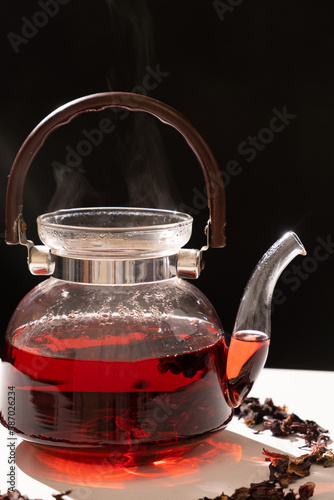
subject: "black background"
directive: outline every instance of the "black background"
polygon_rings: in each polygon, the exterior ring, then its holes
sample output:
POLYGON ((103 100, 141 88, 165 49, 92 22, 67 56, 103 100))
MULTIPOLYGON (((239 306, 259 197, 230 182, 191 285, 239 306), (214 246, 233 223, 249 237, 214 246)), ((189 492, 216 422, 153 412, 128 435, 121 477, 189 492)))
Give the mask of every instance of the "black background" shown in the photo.
MULTIPOLYGON (((334 369, 334 295, 333 291, 334 249, 330 245, 318 252, 320 241, 334 241, 333 206, 333 134, 334 76, 333 69, 334 35, 334 5, 332 0, 247 0, 212 1, 208 0, 126 0, 64 1, 55 15, 48 15, 47 22, 21 41, 27 21, 44 23, 45 18, 37 15, 45 2, 0 0, 1 55, 0 180, 0 232, 4 233, 5 196, 7 179, 14 157, 25 138, 39 121, 60 105, 83 95, 108 90, 131 90, 147 81, 151 84, 150 95, 173 106, 190 119, 211 147, 222 171, 226 172, 228 161, 235 160, 239 165, 239 173, 226 179, 228 246, 224 249, 209 250, 206 255, 206 267, 196 284, 213 302, 227 331, 231 331, 243 289, 256 263, 269 246, 290 228, 299 235, 308 252, 308 258, 297 257, 277 286, 278 293, 272 316, 272 341, 267 366, 310 369, 334 369), (276 109, 283 114, 284 108, 290 116, 282 131, 268 135, 262 130, 268 127, 276 109), (251 156, 240 144, 259 134, 268 141, 251 156), (160 74, 155 87, 153 79, 145 80, 149 67, 160 74)), ((28 236, 37 240, 35 218, 48 210, 73 205, 141 205, 176 209, 186 205, 195 218, 191 247, 204 244, 203 230, 208 214, 197 196, 204 191, 204 181, 199 166, 184 142, 174 131, 147 117, 130 117, 122 122, 116 119, 116 132, 104 137, 103 142, 73 167, 65 166, 57 175, 63 179, 55 196, 54 161, 65 165, 66 146, 76 148, 83 138, 82 131, 96 128, 103 117, 94 113, 82 117, 58 132, 49 140, 34 162, 25 190, 25 215, 29 229, 28 236)), ((1 331, 3 336, 8 321, 19 300, 40 280, 30 275, 26 265, 26 250, 21 247, 8 247, 1 241, 1 331)))

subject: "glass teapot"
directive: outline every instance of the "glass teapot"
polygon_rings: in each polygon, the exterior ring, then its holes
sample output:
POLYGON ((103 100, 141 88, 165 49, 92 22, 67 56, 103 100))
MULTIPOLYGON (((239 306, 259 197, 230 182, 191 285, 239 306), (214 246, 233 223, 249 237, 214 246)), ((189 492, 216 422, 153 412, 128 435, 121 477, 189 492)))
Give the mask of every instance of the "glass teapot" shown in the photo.
POLYGON ((249 392, 266 359, 270 340, 270 303, 275 284, 283 269, 298 254, 306 253, 296 234, 288 232, 274 244, 259 262, 245 290, 229 346, 226 341, 221 323, 211 303, 197 288, 184 279, 197 278, 203 266, 202 254, 209 247, 224 247, 225 201, 223 183, 211 182, 219 177, 219 168, 207 144, 194 128, 180 113, 160 102, 142 95, 115 92, 91 95, 73 101, 51 113, 33 130, 20 149, 12 167, 7 190, 6 238, 8 244, 24 244, 28 249, 28 263, 32 274, 52 276, 37 286, 21 301, 13 315, 6 333, 2 368, 1 423, 37 447, 65 457, 80 460, 105 460, 111 464, 127 466, 151 462, 180 455, 212 434, 224 429, 233 416, 233 410, 249 392), (97 111, 112 107, 150 113, 180 132, 196 155, 202 168, 207 188, 210 217, 206 231, 207 245, 200 250, 182 248, 191 237, 192 217, 188 214, 164 210, 136 208, 82 208, 56 211, 39 216, 37 220, 39 235, 45 246, 36 246, 26 238, 26 226, 22 214, 24 184, 30 165, 38 151, 52 131, 85 111, 97 111), (15 395, 15 420, 11 415, 7 400, 9 388, 15 395))

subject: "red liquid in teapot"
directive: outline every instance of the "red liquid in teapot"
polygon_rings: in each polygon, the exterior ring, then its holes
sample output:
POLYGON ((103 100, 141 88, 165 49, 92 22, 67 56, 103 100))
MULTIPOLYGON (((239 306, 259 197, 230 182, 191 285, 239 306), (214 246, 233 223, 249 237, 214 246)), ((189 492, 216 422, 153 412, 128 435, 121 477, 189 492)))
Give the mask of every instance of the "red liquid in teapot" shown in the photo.
MULTIPOLYGON (((224 339, 220 339, 208 347, 170 356, 144 359, 136 361, 108 361, 108 345, 89 346, 89 359, 87 359, 87 339, 77 337, 73 342, 75 349, 75 357, 57 357, 57 352, 52 355, 40 355, 31 348, 8 346, 2 364, 2 379, 5 386, 15 387, 15 431, 26 439, 52 453, 65 453, 68 458, 87 460, 99 457, 118 465, 135 465, 178 455, 204 439, 211 433, 224 428, 232 417, 232 410, 226 402, 224 395, 226 391, 226 366, 227 350, 224 339)), ((246 339, 232 339, 230 348, 238 364, 230 360, 227 366, 231 384, 230 391, 236 400, 252 382, 254 373, 263 367, 263 346, 267 355, 268 341, 246 339), (251 345, 251 350, 243 348, 247 344, 251 345)), ((1 420, 4 425, 8 425, 6 394, 3 390, 1 405, 1 420)), ((130 335, 140 337, 140 332, 130 335)))
MULTIPOLYGON (((51 453, 66 449, 67 457, 87 459, 99 456, 119 465, 135 465, 139 463, 154 461, 190 448, 192 444, 202 441, 211 432, 224 428, 232 416, 232 410, 226 403, 223 393, 222 365, 226 363, 226 348, 224 340, 220 339, 214 344, 206 348, 172 356, 145 359, 137 361, 113 361, 101 360, 101 347, 90 347, 90 359, 80 359, 80 346, 76 345, 76 358, 64 358, 41 355, 9 345, 2 364, 3 380, 7 386, 13 386, 15 391, 15 431, 39 446, 47 444, 51 453)), ((6 424, 6 394, 2 394, 1 419, 6 424)), ((82 350, 87 349, 86 341, 82 339, 82 350)), ((103 345, 104 358, 109 350, 103 345)))
POLYGON ((229 382, 229 393, 231 401, 234 406, 238 406, 251 390, 255 381, 264 365, 267 358, 269 348, 270 340, 266 334, 262 332, 250 330, 236 332, 231 338, 229 349, 229 354, 226 367, 226 375, 229 382))

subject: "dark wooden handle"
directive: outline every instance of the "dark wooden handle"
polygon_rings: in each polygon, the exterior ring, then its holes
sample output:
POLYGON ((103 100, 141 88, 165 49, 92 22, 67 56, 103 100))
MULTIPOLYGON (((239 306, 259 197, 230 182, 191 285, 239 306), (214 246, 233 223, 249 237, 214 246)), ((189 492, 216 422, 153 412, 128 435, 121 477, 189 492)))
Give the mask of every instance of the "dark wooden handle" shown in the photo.
POLYGON ((6 205, 6 243, 11 244, 19 244, 19 233, 18 222, 22 216, 24 186, 31 163, 49 135, 55 130, 84 112, 97 111, 113 107, 136 111, 146 112, 156 117, 162 122, 175 128, 184 138, 196 156, 202 168, 206 185, 210 215, 209 244, 213 247, 225 247, 225 193, 218 165, 208 145, 189 121, 181 114, 169 106, 155 99, 138 94, 118 92, 106 92, 86 96, 72 101, 57 109, 40 122, 23 143, 13 163, 8 182, 6 205))

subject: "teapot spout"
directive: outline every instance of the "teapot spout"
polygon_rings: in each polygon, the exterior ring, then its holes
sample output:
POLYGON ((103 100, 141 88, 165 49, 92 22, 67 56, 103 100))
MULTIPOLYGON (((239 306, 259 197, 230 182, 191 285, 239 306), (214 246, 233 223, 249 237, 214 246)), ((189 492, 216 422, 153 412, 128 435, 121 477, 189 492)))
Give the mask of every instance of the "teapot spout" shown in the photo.
POLYGON ((226 369, 228 393, 227 397, 229 404, 233 407, 238 407, 250 391, 267 358, 271 333, 271 304, 273 292, 278 279, 282 272, 295 256, 299 254, 306 255, 305 248, 295 233, 291 231, 284 234, 263 256, 257 265, 247 285, 238 310, 229 348, 226 369))

